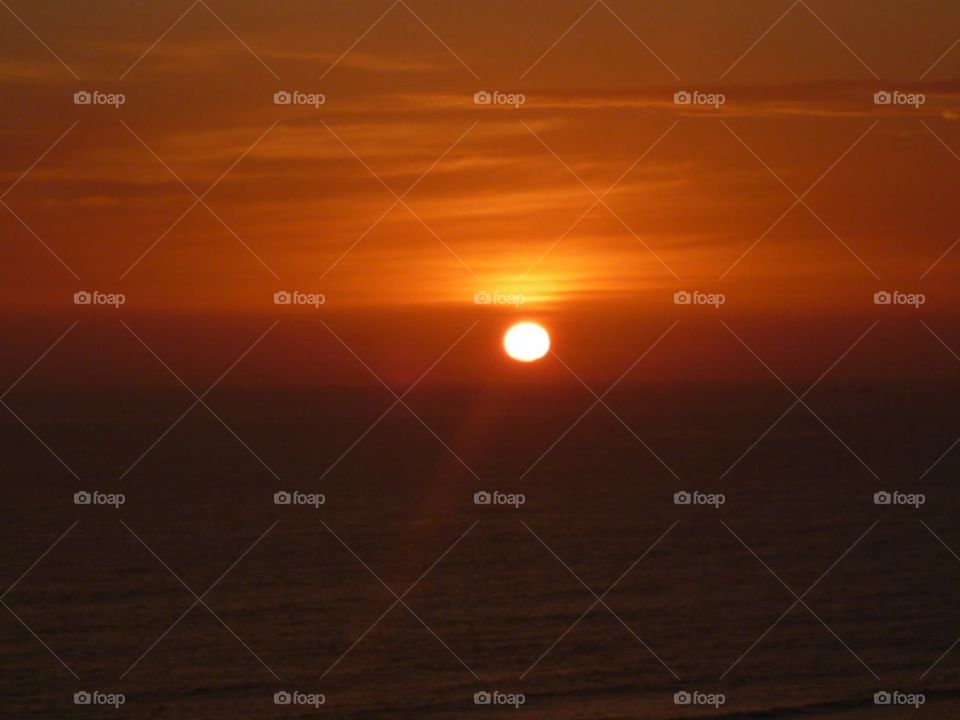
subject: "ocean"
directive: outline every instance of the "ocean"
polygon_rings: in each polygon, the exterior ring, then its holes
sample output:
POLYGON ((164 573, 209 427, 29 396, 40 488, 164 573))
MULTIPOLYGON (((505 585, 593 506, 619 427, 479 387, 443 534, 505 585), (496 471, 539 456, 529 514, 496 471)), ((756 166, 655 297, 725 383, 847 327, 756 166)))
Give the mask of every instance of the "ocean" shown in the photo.
POLYGON ((195 400, 185 391, 15 391, 5 400, 29 428, 7 411, 1 427, 5 462, 0 665, 3 716, 21 718, 96 717, 115 712, 133 718, 310 717, 361 718, 832 718, 958 717, 960 695, 960 613, 958 457, 948 452, 960 432, 952 387, 842 387, 823 384, 774 424, 796 400, 780 386, 622 386, 598 402, 586 389, 549 387, 417 387, 400 403, 382 388, 249 390, 219 386, 184 415, 195 400))

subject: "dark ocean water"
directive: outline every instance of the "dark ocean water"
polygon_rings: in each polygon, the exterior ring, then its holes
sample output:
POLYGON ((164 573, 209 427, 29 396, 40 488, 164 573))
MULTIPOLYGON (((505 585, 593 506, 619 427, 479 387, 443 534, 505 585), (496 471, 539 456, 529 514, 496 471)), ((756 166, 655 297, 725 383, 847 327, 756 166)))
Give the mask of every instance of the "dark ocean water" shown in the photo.
POLYGON ((789 718, 957 717, 960 712, 960 649, 941 658, 960 636, 960 494, 956 488, 960 451, 942 456, 960 435, 956 388, 819 388, 769 429, 795 400, 781 388, 620 389, 599 403, 584 390, 417 389, 398 406, 387 392, 307 390, 263 392, 216 390, 164 435, 194 400, 187 394, 13 393, 7 401, 50 451, 9 413, 0 424, 4 449, 1 585, 0 682, 4 717, 43 718, 113 714, 141 718, 301 717, 372 718, 789 718), (75 691, 124 693, 122 710, 73 705, 75 691), (924 693, 922 708, 874 705, 877 691, 924 693), (74 505, 77 490, 124 494, 121 508, 74 505), (323 706, 274 705, 274 692, 323 693, 323 706), (924 494, 920 507, 874 505, 877 491, 924 494), (522 707, 474 705, 480 691, 524 694, 522 707), (278 490, 324 495, 323 505, 275 505, 278 490), (724 495, 720 507, 674 504, 678 491, 724 495), (720 707, 674 704, 675 692, 724 695, 720 707), (473 504, 480 490, 524 497, 522 506, 473 504))

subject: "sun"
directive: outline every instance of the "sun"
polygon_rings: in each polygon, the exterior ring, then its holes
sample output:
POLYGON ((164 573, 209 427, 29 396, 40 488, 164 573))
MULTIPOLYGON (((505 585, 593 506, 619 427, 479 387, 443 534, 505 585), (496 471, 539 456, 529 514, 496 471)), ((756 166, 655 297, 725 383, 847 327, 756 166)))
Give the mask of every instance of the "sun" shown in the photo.
POLYGON ((503 340, 503 345, 507 355, 516 360, 523 362, 532 362, 543 358, 550 349, 550 337, 545 328, 535 322, 521 322, 510 327, 505 334, 503 340))

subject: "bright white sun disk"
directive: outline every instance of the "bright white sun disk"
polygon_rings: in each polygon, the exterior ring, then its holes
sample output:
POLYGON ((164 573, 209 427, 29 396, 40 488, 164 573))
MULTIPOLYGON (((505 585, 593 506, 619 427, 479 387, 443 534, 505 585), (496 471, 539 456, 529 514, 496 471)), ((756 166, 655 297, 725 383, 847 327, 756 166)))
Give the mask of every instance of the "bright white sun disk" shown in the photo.
POLYGON ((541 325, 531 322, 521 322, 510 327, 504 336, 503 345, 506 352, 511 358, 523 362, 530 362, 538 360, 546 355, 550 347, 550 338, 548 333, 541 325))

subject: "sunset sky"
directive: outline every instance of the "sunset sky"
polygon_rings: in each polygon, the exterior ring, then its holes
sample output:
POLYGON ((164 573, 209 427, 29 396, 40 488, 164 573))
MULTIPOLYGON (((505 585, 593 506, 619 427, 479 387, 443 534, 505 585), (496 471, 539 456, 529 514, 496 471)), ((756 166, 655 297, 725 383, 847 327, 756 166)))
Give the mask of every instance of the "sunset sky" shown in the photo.
MULTIPOLYGON (((670 3, 575 0, 538 3, 498 1, 473 4, 427 1, 246 3, 242 2, 10 2, 0 13, 2 239, 4 370, 11 382, 76 319, 70 340, 94 367, 103 344, 132 343, 130 353, 145 353, 116 319, 129 323, 172 365, 209 383, 277 319, 277 347, 262 376, 318 381, 312 355, 331 377, 340 366, 365 373, 343 344, 398 383, 413 381, 476 321, 477 328, 437 374, 452 381, 482 375, 501 363, 496 341, 508 319, 533 317, 551 324, 557 353, 581 374, 613 381, 672 324, 680 320, 671 349, 651 358, 651 378, 770 377, 718 321, 721 317, 781 373, 817 377, 877 319, 876 341, 850 360, 859 370, 956 377, 956 360, 916 319, 922 317, 952 348, 960 348, 956 327, 960 168, 960 5, 954 2, 872 2, 869 25, 858 0, 699 2, 674 11, 670 3), (871 299, 878 289, 925 293, 924 308, 877 308, 871 299), (80 289, 126 294, 121 310, 77 307, 70 297, 80 289), (276 307, 272 295, 279 290, 325 294, 320 310, 276 307), (723 309, 675 307, 675 291, 723 292, 723 309), (523 294, 523 308, 476 306, 478 290, 523 294), (274 105, 279 90, 325 94, 319 108, 274 105), (674 92, 723 93, 721 108, 677 106, 674 92), (74 105, 74 92, 124 93, 123 107, 74 105), (476 91, 524 94, 520 108, 474 105, 476 91), (924 93, 922 107, 874 105, 874 92, 924 93)), ((46 372, 66 375, 72 356, 57 353, 46 372)))

